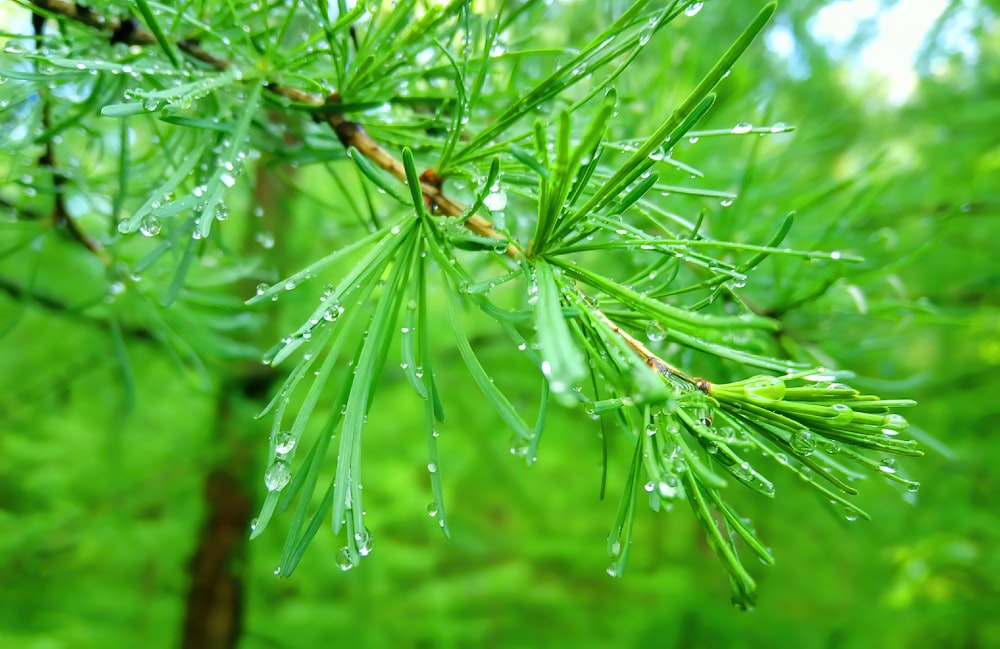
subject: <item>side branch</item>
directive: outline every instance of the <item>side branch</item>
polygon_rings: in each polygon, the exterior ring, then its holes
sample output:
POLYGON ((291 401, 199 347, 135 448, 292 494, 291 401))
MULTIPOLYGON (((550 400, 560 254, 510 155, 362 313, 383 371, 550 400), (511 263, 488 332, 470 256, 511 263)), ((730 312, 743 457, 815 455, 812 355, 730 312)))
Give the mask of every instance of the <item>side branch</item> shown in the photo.
MULTIPOLYGON (((314 119, 329 125, 345 148, 353 148, 367 158, 402 182, 406 183, 406 173, 401 161, 377 143, 359 123, 346 119, 340 109, 340 96, 334 92, 324 99, 320 95, 272 82, 266 85, 266 90, 294 102, 324 109, 316 112, 314 119)), ((115 18, 106 18, 89 8, 66 0, 31 0, 36 7, 111 34, 111 41, 139 45, 149 45, 157 43, 154 35, 143 27, 133 17, 125 21, 115 18)), ((622 329, 594 306, 593 313, 635 351, 651 369, 662 375, 671 374, 691 383, 706 392, 713 385, 704 379, 692 378, 660 358, 639 341, 622 329)), ((462 203, 449 198, 441 191, 442 179, 432 170, 427 170, 421 177, 421 191, 426 205, 436 213, 456 218, 465 217, 466 208, 462 203)), ((228 69, 232 63, 213 55, 202 49, 197 39, 186 39, 177 44, 179 49, 191 57, 220 71, 228 69)), ((473 213, 464 222, 465 227, 480 236, 500 240, 507 240, 488 220, 473 213)), ((523 253, 515 246, 509 243, 504 254, 514 259, 520 259, 523 253)))

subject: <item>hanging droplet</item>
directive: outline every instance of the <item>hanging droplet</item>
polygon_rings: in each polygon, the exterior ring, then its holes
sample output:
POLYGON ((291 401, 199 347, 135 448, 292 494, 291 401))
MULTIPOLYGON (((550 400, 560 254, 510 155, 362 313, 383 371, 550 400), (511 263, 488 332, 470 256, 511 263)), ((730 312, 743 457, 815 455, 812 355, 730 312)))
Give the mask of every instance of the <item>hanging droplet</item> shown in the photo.
POLYGON ((702 2, 694 2, 686 7, 684 11, 685 15, 692 17, 696 15, 700 12, 703 7, 704 3, 702 2))
POLYGON ((372 540, 370 532, 366 527, 362 527, 360 531, 355 533, 354 537, 357 544, 357 549, 360 556, 365 557, 372 551, 372 540))
POLYGON ((347 547, 343 547, 337 552, 336 559, 336 563, 340 570, 345 572, 351 570, 355 565, 350 555, 349 549, 347 547))
POLYGON ((230 211, 227 205, 221 202, 216 205, 215 210, 215 216, 216 220, 220 221, 224 221, 228 219, 230 215, 230 211))
POLYGON ((439 511, 436 503, 433 502, 427 505, 427 512, 430 517, 433 518, 438 516, 439 511))
POLYGON ((257 285, 255 291, 257 296, 261 296, 270 288, 268 284, 262 282, 257 285))
POLYGON ((737 124, 732 128, 731 132, 734 134, 745 134, 750 132, 753 128, 752 124, 746 122, 742 122, 737 124))
POLYGON ((141 221, 139 230, 142 235, 148 237, 152 237, 158 235, 161 231, 162 227, 158 218, 152 214, 149 214, 141 221))
POLYGON ((277 491, 286 487, 291 479, 291 473, 289 464, 283 460, 278 459, 268 469, 265 474, 265 485, 269 491, 277 491))
POLYGON ((659 323, 655 321, 651 321, 647 326, 646 333, 647 338, 652 342, 659 342, 663 340, 665 336, 663 329, 660 327, 659 323))
POLYGON ((286 455, 294 449, 296 444, 296 440, 289 431, 283 431, 278 433, 276 439, 275 452, 281 455, 286 455))
POLYGON ((897 471, 897 461, 893 458, 887 457, 882 460, 881 464, 878 468, 880 471, 886 474, 895 474, 897 471))

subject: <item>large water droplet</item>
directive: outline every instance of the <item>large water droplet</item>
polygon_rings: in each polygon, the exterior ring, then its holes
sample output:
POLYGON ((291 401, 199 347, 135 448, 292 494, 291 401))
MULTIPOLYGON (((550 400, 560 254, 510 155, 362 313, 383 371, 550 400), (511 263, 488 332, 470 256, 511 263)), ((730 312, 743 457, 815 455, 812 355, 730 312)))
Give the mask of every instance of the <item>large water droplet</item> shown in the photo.
POLYGON ((652 321, 647 325, 646 332, 647 338, 652 342, 661 342, 664 338, 664 332, 657 321, 652 321))
POLYGON ((831 405, 834 415, 831 420, 831 423, 838 424, 846 424, 851 422, 854 416, 854 412, 848 405, 841 403, 831 405))
POLYGON ((277 434, 275 450, 278 454, 286 455, 294 449, 296 444, 296 440, 289 431, 283 431, 277 434))
POLYGON ((277 491, 282 489, 287 486, 291 479, 291 473, 289 464, 283 460, 278 459, 268 469, 265 474, 265 485, 269 491, 277 491))
POLYGON ((347 547, 343 547, 337 552, 336 559, 336 563, 340 570, 345 571, 345 572, 351 570, 355 565, 350 555, 350 553, 347 547))
POLYGON ((793 452, 799 455, 808 456, 816 449, 816 442, 811 432, 807 430, 799 430, 792 433, 789 442, 791 448, 793 452))
POLYGON ((737 124, 733 127, 731 132, 735 134, 743 134, 748 133, 753 129, 753 125, 747 122, 742 122, 737 124))
POLYGON ((148 237, 157 236, 161 231, 162 227, 158 218, 152 214, 149 214, 141 221, 139 230, 142 235, 148 237))
POLYGON ((362 527, 360 531, 356 532, 354 536, 357 544, 357 549, 360 556, 365 557, 372 551, 372 540, 370 532, 366 527, 362 527))
POLYGON ((786 390, 785 384, 780 378, 771 376, 757 376, 744 384, 744 389, 745 393, 751 400, 758 401, 764 401, 779 400, 783 399, 786 390))
POLYGON ((704 6, 704 2, 694 2, 685 8, 684 13, 688 16, 692 17, 698 14, 704 6))

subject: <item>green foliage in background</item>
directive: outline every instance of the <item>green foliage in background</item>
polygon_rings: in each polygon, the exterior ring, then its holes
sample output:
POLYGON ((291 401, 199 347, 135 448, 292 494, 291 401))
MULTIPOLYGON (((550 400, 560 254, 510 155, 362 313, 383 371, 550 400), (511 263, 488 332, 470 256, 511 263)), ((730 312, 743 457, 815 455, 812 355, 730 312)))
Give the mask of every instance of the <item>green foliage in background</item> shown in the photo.
POLYGON ((997 527, 976 499, 993 479, 976 474, 993 452, 988 439, 975 456, 945 432, 997 419, 987 395, 996 384, 995 271, 988 245, 995 223, 997 142, 966 136, 962 125, 997 112, 988 101, 967 116, 939 109, 958 88, 987 98, 997 82, 987 26, 978 30, 978 63, 952 56, 901 110, 880 105, 876 86, 848 93, 823 49, 802 28, 816 8, 806 3, 777 13, 777 27, 791 26, 808 79, 791 73, 758 42, 775 9, 682 2, 621 4, 447 3, 133 4, 134 19, 112 5, 46 1, 26 4, 47 18, 45 34, 11 39, 0 61, 5 221, 0 252, 6 392, 2 402, 5 572, 15 578, 0 639, 18 646, 151 643, 193 646, 309 646, 343 637, 361 644, 769 645, 775 633, 802 646, 903 646, 931 637, 941 646, 987 643, 999 632, 979 620, 995 597, 987 551, 997 527), (771 580, 755 617, 740 620, 719 607, 714 562, 722 561, 736 605, 753 606, 757 580, 771 580), (909 395, 928 403, 924 432, 890 409, 912 405, 909 395), (911 435, 935 452, 926 464, 899 463, 894 456, 919 454, 911 435), (198 611, 218 611, 226 629, 203 630, 198 611), (872 476, 899 491, 858 488, 872 476))

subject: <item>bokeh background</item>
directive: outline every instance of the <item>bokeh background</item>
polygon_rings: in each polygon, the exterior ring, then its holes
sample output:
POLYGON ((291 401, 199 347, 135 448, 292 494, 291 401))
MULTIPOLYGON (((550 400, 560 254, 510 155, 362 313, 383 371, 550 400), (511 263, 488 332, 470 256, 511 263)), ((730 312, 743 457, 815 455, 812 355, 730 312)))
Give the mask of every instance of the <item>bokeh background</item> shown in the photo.
MULTIPOLYGON (((291 579, 272 575, 283 542, 281 518, 260 538, 247 544, 245 523, 260 505, 269 421, 253 419, 267 395, 223 360, 212 358, 199 374, 156 341, 65 306, 106 290, 105 278, 67 262, 69 244, 52 243, 32 256, 7 255, 0 263, 0 644, 10 648, 178 647, 195 600, 188 598, 192 579, 214 580, 245 606, 243 617, 212 622, 236 625, 239 648, 356 647, 864 647, 1000 647, 1000 516, 998 512, 1000 441, 1000 28, 995 0, 784 2, 770 28, 725 81, 706 128, 793 123, 795 132, 771 137, 704 138, 678 146, 674 156, 705 171, 705 178, 681 181, 740 193, 731 207, 698 198, 683 209, 707 209, 716 234, 761 243, 774 228, 775 214, 798 213, 792 244, 862 254, 864 264, 831 267, 773 261, 751 276, 745 294, 762 308, 787 309, 788 348, 808 351, 858 373, 852 384, 890 398, 918 398, 920 406, 907 414, 928 455, 904 467, 923 487, 913 496, 871 479, 859 499, 875 520, 851 522, 833 513, 793 480, 779 478, 773 502, 738 493, 734 500, 773 549, 778 564, 753 570, 761 585, 758 607, 749 614, 732 609, 724 575, 686 510, 641 514, 626 575, 610 579, 604 549, 630 451, 624 440, 612 440, 608 500, 598 500, 602 450, 593 424, 583 413, 554 408, 535 466, 511 455, 508 430, 480 400, 445 335, 439 342, 438 380, 446 394, 447 420, 441 430, 442 469, 452 537, 446 541, 432 516, 421 406, 396 368, 387 370, 365 437, 366 497, 374 551, 355 569, 342 573, 334 560, 340 542, 324 528, 291 579), (35 272, 37 296, 17 290, 35 272)), ((619 83, 625 137, 651 132, 754 15, 758 4, 712 2, 666 29, 619 83)), ((277 245, 288 268, 336 245, 337 233, 315 202, 295 192, 260 194, 231 202, 234 212, 268 200, 267 211, 297 215, 277 245)), ((582 1, 550 4, 533 37, 554 45, 576 42, 606 25, 619 4, 582 1)), ((530 410, 539 386, 511 356, 511 344, 482 321, 475 326, 477 348, 496 379, 530 410)), ((290 297, 264 315, 274 333, 293 325, 316 296, 290 297)), ((12 4, 1 19, 20 21, 12 4)))

